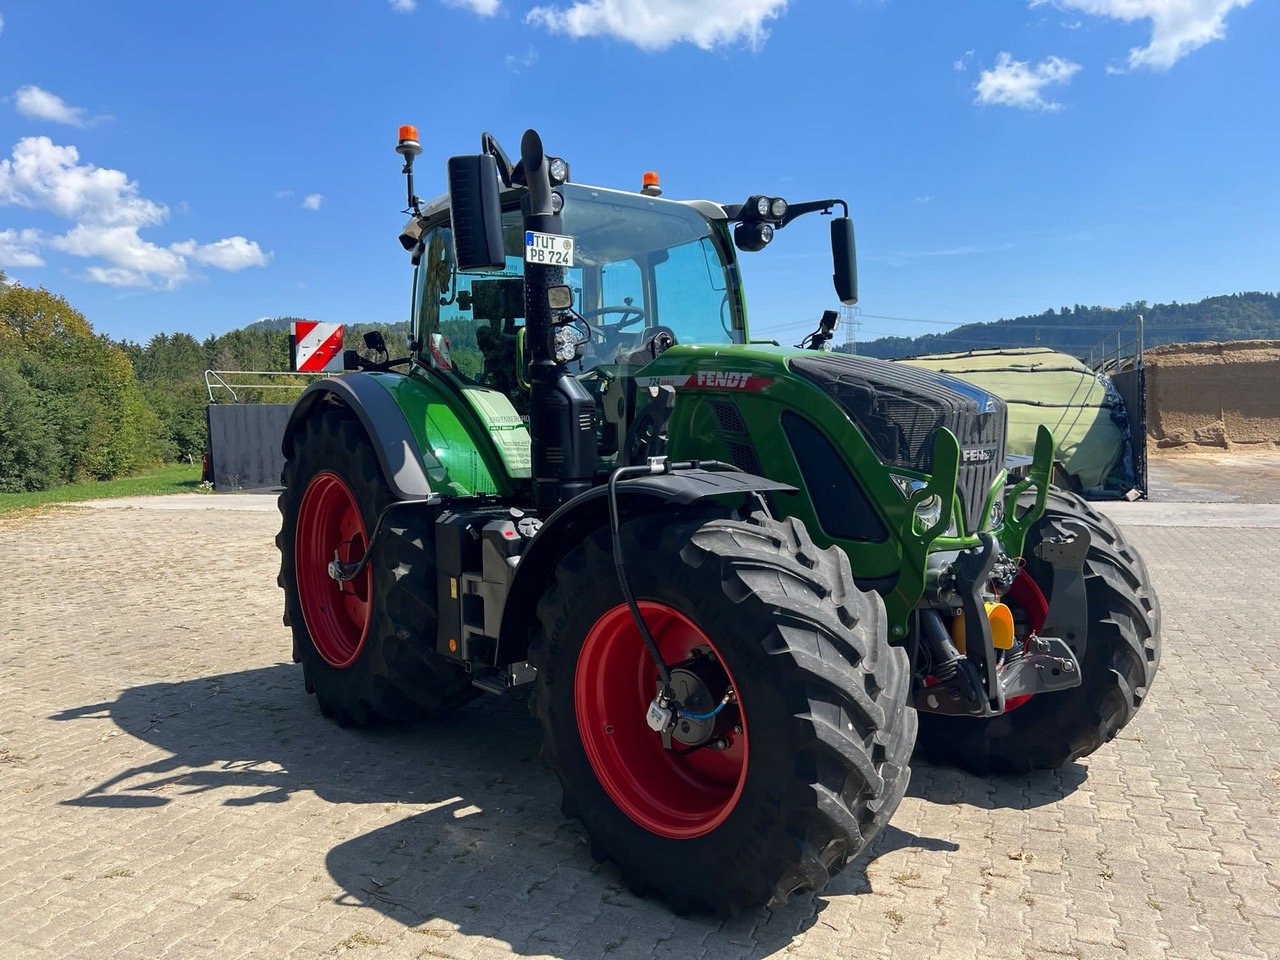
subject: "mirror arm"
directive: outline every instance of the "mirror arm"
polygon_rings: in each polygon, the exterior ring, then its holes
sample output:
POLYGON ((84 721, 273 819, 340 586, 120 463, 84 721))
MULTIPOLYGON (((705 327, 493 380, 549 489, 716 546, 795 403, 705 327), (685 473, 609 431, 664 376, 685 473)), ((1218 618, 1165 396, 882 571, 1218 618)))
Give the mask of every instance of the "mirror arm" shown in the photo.
POLYGON ((843 216, 849 216, 849 209, 845 200, 838 198, 810 201, 790 205, 779 226, 784 227, 799 217, 814 212, 821 212, 829 215, 833 207, 840 206, 843 211, 843 216))
POLYGON ((513 166, 509 158, 495 137, 487 132, 483 132, 481 138, 481 153, 493 156, 497 161, 499 177, 505 186, 509 188, 513 186, 512 174, 513 166))

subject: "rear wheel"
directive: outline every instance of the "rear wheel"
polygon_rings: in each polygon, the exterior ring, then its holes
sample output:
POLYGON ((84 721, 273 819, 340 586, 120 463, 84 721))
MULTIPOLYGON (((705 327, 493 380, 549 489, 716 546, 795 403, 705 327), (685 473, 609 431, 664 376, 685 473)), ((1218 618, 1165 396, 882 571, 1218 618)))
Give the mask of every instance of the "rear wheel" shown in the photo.
POLYGON ((544 729, 544 755, 562 781, 565 813, 583 820, 596 858, 615 860, 633 891, 661 895, 679 912, 705 908, 723 914, 764 903, 779 904, 798 889, 819 889, 875 837, 891 816, 907 786, 916 715, 906 706, 909 671, 904 653, 887 645, 883 606, 878 596, 858 591, 842 552, 816 548, 799 522, 737 521, 702 512, 636 518, 620 528, 630 581, 645 619, 671 671, 679 699, 702 715, 734 694, 715 718, 680 721, 668 749, 644 719, 656 691, 657 670, 618 590, 608 530, 599 530, 564 558, 538 610, 539 631, 530 653, 539 676, 531 707, 544 729))
POLYGON ((335 557, 349 564, 365 554, 378 514, 395 500, 362 427, 348 411, 330 408, 317 413, 302 424, 294 443, 295 455, 286 463, 279 505, 283 523, 276 540, 282 559, 279 582, 285 593, 285 622, 292 627, 295 659, 302 662, 306 688, 316 694, 321 711, 343 726, 409 721, 459 705, 475 695, 465 672, 434 652, 436 626, 435 567, 431 522, 411 506, 389 515, 368 566, 352 582, 340 583, 329 576, 328 565, 335 557))
MULTIPOLYGON (((932 761, 958 766, 983 775, 1056 768, 1094 752, 1134 718, 1154 679, 1160 659, 1160 607, 1144 562, 1112 522, 1075 494, 1051 489, 1044 516, 1026 537, 1024 576, 1032 583, 1016 583, 1006 600, 1031 627, 1043 622, 1046 598, 1052 600, 1053 568, 1036 556, 1035 549, 1044 538, 1067 535, 1067 521, 1087 526, 1092 539, 1083 569, 1088 607, 1088 634, 1079 687, 1027 698, 1000 717, 984 719, 923 714, 919 723, 922 754, 932 761)), ((1029 506, 1034 492, 1023 495, 1020 507, 1029 506)))

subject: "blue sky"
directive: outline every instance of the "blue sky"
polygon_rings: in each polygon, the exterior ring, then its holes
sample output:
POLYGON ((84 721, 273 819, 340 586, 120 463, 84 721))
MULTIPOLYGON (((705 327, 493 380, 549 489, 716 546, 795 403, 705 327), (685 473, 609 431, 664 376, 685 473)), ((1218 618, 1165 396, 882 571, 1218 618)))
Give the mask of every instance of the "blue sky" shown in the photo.
MULTIPOLYGON (((535 125, 580 181, 637 190, 643 170, 659 169, 667 195, 737 201, 757 192, 801 199, 839 195, 849 199, 858 232, 864 337, 922 332, 1066 305, 1181 300, 1246 289, 1280 290, 1280 14, 1275 0, 587 0, 337 0, 197 3, 0 0, 0 267, 17 280, 63 293, 109 335, 143 340, 160 330, 208 335, 276 314, 349 322, 395 321, 407 316, 411 268, 397 241, 404 195, 394 144, 398 124, 416 122, 422 135, 418 193, 439 193, 448 155, 475 151, 481 130, 491 130, 514 153, 524 128, 535 125)), ((833 301, 826 231, 817 219, 796 221, 765 252, 744 256, 753 333, 797 339, 833 301)))

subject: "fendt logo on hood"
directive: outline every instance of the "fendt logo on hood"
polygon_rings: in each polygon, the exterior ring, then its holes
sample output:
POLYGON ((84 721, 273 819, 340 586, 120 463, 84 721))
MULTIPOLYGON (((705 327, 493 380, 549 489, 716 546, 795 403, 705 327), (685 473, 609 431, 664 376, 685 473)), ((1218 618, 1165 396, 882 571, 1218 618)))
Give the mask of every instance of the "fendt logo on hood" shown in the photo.
POLYGON ((637 386, 644 387, 672 386, 678 389, 723 389, 753 391, 763 390, 775 381, 770 377, 755 376, 746 371, 724 371, 702 370, 692 374, 641 378, 637 378, 637 386))
POLYGON ((749 373, 737 371, 713 371, 703 370, 696 373, 695 386, 730 389, 745 389, 751 379, 749 373))
POLYGON ((962 451, 962 459, 965 464, 974 464, 989 463, 995 459, 997 451, 997 447, 980 447, 976 448, 964 448, 962 451))
POLYGON ((695 388, 741 390, 746 391, 760 391, 771 385, 774 381, 772 377, 757 376, 744 371, 727 371, 701 370, 692 376, 686 386, 695 388))

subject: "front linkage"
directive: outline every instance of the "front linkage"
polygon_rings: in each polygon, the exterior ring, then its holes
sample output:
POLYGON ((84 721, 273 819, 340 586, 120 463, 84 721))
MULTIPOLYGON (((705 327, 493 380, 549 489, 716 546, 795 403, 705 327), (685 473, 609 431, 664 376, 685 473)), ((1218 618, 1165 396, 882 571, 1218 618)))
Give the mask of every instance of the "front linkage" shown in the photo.
MULTIPOLYGON (((978 534, 977 542, 960 549, 949 563, 930 563, 930 552, 950 546, 942 534, 950 525, 955 512, 955 494, 960 448, 954 434, 943 428, 934 436, 933 477, 912 496, 903 533, 904 567, 894 592, 901 603, 911 605, 915 631, 900 623, 893 631, 899 636, 914 635, 930 666, 914 695, 914 704, 920 711, 955 716, 993 717, 1005 713, 1010 700, 1079 686, 1088 619, 1082 567, 1091 541, 1087 528, 1073 524, 1068 537, 1045 540, 1036 547, 1036 555, 1053 568, 1053 599, 1043 625, 1027 634, 1019 655, 1002 659, 997 649, 1012 651, 1012 616, 998 601, 1019 574, 1018 563, 1009 558, 1022 555, 1026 534, 1043 516, 1055 447, 1050 432, 1041 426, 1029 477, 1004 489, 1005 520, 999 539, 991 533, 978 534), (937 495, 944 506, 937 521, 925 530, 916 518, 915 505, 937 495), (1019 495, 1035 488, 1035 504, 1019 510, 1019 495), (958 619, 958 640, 944 623, 944 612, 958 619), (1002 633, 998 648, 995 632, 1002 633)), ((1001 482, 992 497, 1000 496, 1001 482)))

